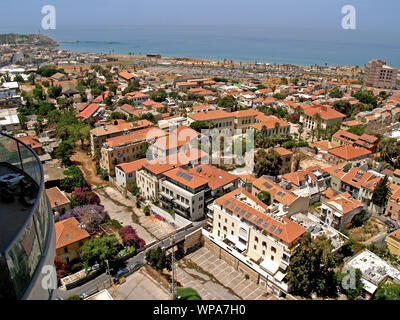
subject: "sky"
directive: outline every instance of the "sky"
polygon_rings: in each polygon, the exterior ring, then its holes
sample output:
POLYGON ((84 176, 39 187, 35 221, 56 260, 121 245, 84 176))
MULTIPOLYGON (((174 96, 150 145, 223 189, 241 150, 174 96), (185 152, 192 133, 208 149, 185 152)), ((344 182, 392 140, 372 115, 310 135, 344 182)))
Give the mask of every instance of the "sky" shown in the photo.
POLYGON ((41 10, 44 5, 53 5, 56 9, 57 27, 86 26, 150 25, 183 26, 209 26, 224 27, 228 26, 243 27, 267 27, 307 29, 311 28, 326 29, 341 29, 341 21, 343 16, 341 10, 344 5, 352 5, 356 8, 357 28, 361 30, 400 31, 400 19, 396 19, 396 13, 400 12, 400 0, 394 0, 259 0, 204 0, 198 1, 188 0, 45 0, 1 0, 2 8, 0 15, 0 29, 25 26, 40 28, 42 17, 41 10))

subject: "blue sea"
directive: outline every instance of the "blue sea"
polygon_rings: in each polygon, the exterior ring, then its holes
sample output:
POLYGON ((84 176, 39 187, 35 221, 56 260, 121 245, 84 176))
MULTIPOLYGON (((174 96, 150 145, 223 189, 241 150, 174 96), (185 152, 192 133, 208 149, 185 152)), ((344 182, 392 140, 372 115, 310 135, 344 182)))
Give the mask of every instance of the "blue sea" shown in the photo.
MULTIPOLYGON (((400 30, 386 31, 327 29, 308 29, 299 27, 295 29, 273 28, 193 26, 148 26, 78 27, 67 27, 57 26, 57 30, 40 31, 58 41, 80 41, 75 43, 60 43, 60 48, 80 52, 105 53, 145 55, 149 53, 157 53, 169 57, 186 57, 219 60, 223 59, 246 62, 284 63, 305 66, 316 64, 321 65, 355 65, 364 66, 370 59, 379 58, 385 60, 389 65, 400 67, 400 30)), ((0 28, 0 32, 31 33, 38 30, 30 27, 21 27, 16 29, 0 28)))

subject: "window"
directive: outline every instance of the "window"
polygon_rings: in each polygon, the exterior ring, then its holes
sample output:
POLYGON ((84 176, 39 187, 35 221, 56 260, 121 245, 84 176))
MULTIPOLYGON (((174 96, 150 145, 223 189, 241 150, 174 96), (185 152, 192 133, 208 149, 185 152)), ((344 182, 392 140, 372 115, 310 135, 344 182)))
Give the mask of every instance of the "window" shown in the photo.
POLYGON ((266 248, 267 246, 265 241, 263 241, 262 244, 262 246, 266 248))
POLYGON ((68 248, 66 247, 64 247, 64 253, 68 253, 68 248))
POLYGON ((262 255, 265 255, 265 250, 262 250, 262 255))
POLYGON ((255 242, 258 243, 258 237, 255 237, 255 242))
POLYGON ((232 227, 234 227, 234 223, 232 221, 232 227))
POLYGON ((257 248, 257 246, 255 244, 254 247, 255 251, 257 248))
POLYGON ((227 219, 225 217, 225 223, 227 223, 227 219))
POLYGON ((271 247, 271 251, 274 253, 276 253, 276 248, 275 247, 271 247))
POLYGON ((271 255, 271 261, 274 261, 274 256, 271 255))
POLYGON ((231 233, 232 237, 234 234, 234 232, 232 230, 231 233))

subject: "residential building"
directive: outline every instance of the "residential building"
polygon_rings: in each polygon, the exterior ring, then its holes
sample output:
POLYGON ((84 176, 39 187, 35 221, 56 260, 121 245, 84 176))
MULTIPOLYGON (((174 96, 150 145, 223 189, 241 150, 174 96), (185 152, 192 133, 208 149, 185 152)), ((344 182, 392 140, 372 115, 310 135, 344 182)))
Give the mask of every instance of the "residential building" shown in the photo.
POLYGON ((279 210, 285 214, 289 217, 293 214, 300 212, 307 211, 309 206, 310 201, 309 197, 305 197, 296 195, 291 191, 283 187, 264 176, 259 178, 253 182, 252 191, 252 195, 257 196, 262 191, 268 192, 271 196, 271 204, 279 207, 279 210))
POLYGON ((346 192, 350 193, 353 198, 358 199, 359 197, 359 192, 363 184, 371 181, 371 180, 376 177, 372 174, 361 169, 356 167, 353 167, 341 177, 340 192, 346 192))
POLYGON ((92 103, 82 111, 76 115, 76 117, 81 118, 85 121, 92 117, 95 117, 101 113, 101 109, 99 104, 93 103, 92 103))
POLYGON ((21 129, 21 126, 19 121, 17 109, 15 108, 11 108, 13 109, 4 109, 0 110, 0 131, 5 131, 10 132, 21 129))
POLYGON ((330 185, 330 174, 324 170, 318 167, 312 167, 305 170, 300 170, 295 172, 289 173, 283 175, 281 185, 287 190, 291 190, 295 195, 303 197, 309 197, 311 204, 320 201, 321 193, 327 189, 330 185))
POLYGON ((84 229, 80 225, 76 218, 72 217, 58 222, 54 224, 56 235, 56 255, 59 260, 64 263, 68 264, 75 260, 80 260, 80 249, 82 246, 90 237, 89 233, 84 229))
POLYGON ((387 216, 396 221, 400 224, 400 187, 395 190, 392 189, 392 193, 390 197, 386 206, 385 216, 387 216))
POLYGON ((39 155, 41 155, 44 153, 43 149, 43 145, 40 143, 38 138, 33 136, 25 135, 27 136, 22 136, 18 137, 18 139, 27 145, 39 155))
POLYGON ((160 137, 168 135, 168 133, 156 127, 151 127, 139 130, 123 135, 107 139, 103 144, 101 151, 100 167, 108 171, 110 175, 115 176, 115 165, 132 161, 139 158, 139 157, 149 143, 160 137))
POLYGON ((350 269, 358 269, 362 272, 362 276, 361 280, 364 285, 362 296, 365 300, 371 299, 374 295, 379 285, 380 284, 386 282, 386 281, 400 283, 400 271, 396 268, 375 254, 368 250, 364 249, 355 255, 345 262, 342 272, 345 272, 350 269))
POLYGON ((140 120, 133 122, 127 122, 123 120, 118 120, 117 124, 105 124, 101 126, 95 128, 90 131, 90 136, 91 148, 92 156, 94 156, 96 150, 101 148, 104 143, 107 139, 123 135, 133 131, 150 127, 154 126, 154 124, 147 120, 140 120))
POLYGON ((117 185, 123 188, 124 188, 131 182, 136 182, 136 172, 140 170, 148 161, 146 158, 142 158, 144 159, 140 159, 125 163, 119 164, 115 166, 115 171, 116 181, 117 185))
POLYGON ((374 153, 376 150, 379 142, 379 138, 370 135, 364 134, 360 136, 351 133, 343 130, 338 130, 332 137, 332 142, 341 146, 347 146, 362 147, 374 153))
POLYGON ((327 161, 338 164, 347 161, 353 162, 368 158, 372 155, 372 152, 362 147, 345 146, 341 146, 343 147, 340 147, 328 150, 328 153, 324 156, 327 161))
POLYGON ((201 220, 204 216, 206 199, 211 198, 211 190, 208 184, 208 180, 193 174, 187 170, 180 168, 175 168, 162 173, 162 177, 159 182, 160 198, 163 208, 174 210, 175 214, 178 214, 190 220, 195 221, 201 220))
POLYGON ((256 110, 252 109, 248 109, 246 110, 242 110, 234 112, 232 112, 232 114, 235 118, 234 123, 234 128, 237 130, 241 130, 244 134, 248 128, 253 124, 256 123, 256 117, 262 113, 256 110))
POLYGON ((282 160, 282 165, 280 171, 281 176, 283 174, 289 173, 292 171, 293 153, 293 152, 282 147, 274 147, 273 150, 279 154, 281 156, 282 160))
POLYGON ((189 114, 187 115, 189 123, 189 125, 194 122, 197 121, 210 121, 214 123, 215 124, 215 128, 219 130, 220 131, 224 129, 229 129, 232 133, 234 129, 234 119, 235 119, 233 114, 225 111, 223 110, 213 110, 211 111, 200 112, 189 114))
POLYGON ((300 120, 304 125, 305 129, 311 130, 315 129, 319 127, 323 129, 327 129, 332 127, 338 122, 340 122, 347 116, 335 110, 332 106, 326 105, 307 105, 301 106, 303 110, 300 116, 300 120))
POLYGON ((363 210, 367 212, 367 205, 353 198, 350 194, 346 192, 333 197, 329 199, 322 202, 321 209, 321 220, 336 229, 340 231, 351 224, 352 220, 356 214, 360 214, 363 210))
POLYGON ((256 123, 249 125, 253 128, 258 131, 263 131, 266 136, 277 135, 290 135, 290 124, 274 116, 265 116, 263 113, 262 115, 258 115, 256 118, 256 123))
POLYGON ((46 194, 49 200, 51 206, 54 213, 63 214, 67 211, 71 209, 71 205, 70 201, 62 191, 57 187, 51 187, 53 188, 46 189, 46 194))
POLYGON ((136 172, 136 183, 140 190, 142 196, 146 199, 151 199, 158 200, 160 195, 159 190, 159 181, 162 177, 162 173, 175 168, 175 166, 171 164, 165 163, 160 163, 156 162, 152 164, 150 163, 145 164, 142 169, 136 172))
POLYGON ((140 105, 144 102, 150 99, 150 97, 149 95, 139 91, 135 91, 137 92, 131 92, 126 94, 125 96, 128 100, 132 100, 135 106, 136 105, 140 105))
POLYGON ((272 214, 267 206, 255 196, 243 189, 237 189, 217 199, 208 206, 208 215, 212 222, 212 230, 210 235, 204 232, 207 236, 207 245, 215 249, 216 245, 222 249, 220 256, 237 270, 249 274, 251 280, 257 283, 267 291, 283 297, 290 291, 289 285, 283 281, 286 275, 286 271, 292 257, 296 250, 300 236, 306 232, 305 228, 285 217, 278 217, 272 214))
POLYGON ((398 70, 390 66, 386 65, 386 62, 378 59, 374 59, 369 61, 365 68, 365 74, 364 79, 366 87, 373 87, 385 89, 395 89, 398 75, 398 70))
POLYGON ((400 229, 394 230, 391 234, 386 237, 385 241, 390 252, 392 254, 398 257, 400 257, 400 229))

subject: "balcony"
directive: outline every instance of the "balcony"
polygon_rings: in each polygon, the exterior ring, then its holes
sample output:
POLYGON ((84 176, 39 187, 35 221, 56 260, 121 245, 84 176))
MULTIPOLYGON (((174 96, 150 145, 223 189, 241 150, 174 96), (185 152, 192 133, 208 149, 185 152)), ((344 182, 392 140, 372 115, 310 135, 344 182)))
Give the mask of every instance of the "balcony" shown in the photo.
POLYGON ((53 216, 44 188, 43 170, 38 156, 27 146, 13 137, 0 133, 0 274, 0 298, 29 299, 50 299, 53 290, 43 288, 41 283, 44 276, 41 272, 44 265, 53 265, 55 253, 55 238, 53 216))

